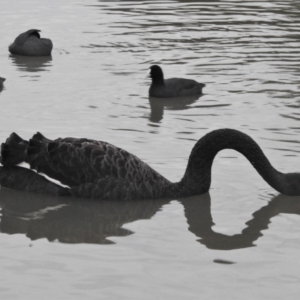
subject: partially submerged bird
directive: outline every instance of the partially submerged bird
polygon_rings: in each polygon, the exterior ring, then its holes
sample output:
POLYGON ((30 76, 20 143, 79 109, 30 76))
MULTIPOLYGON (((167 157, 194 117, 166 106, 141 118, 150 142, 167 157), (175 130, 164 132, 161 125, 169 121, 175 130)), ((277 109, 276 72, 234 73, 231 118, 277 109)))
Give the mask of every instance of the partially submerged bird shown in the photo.
POLYGON ((300 173, 290 173, 284 174, 277 171, 270 163, 256 142, 246 134, 232 129, 220 129, 208 133, 198 141, 192 150, 184 176, 178 183, 172 183, 134 155, 122 149, 108 143, 84 138, 59 138, 55 140, 49 140, 39 133, 36 134, 27 142, 14 133, 1 146, 1 162, 4 166, 0 168, 0 183, 3 187, 56 195, 72 195, 80 197, 99 199, 120 199, 124 200, 135 199, 177 198, 203 194, 209 190, 211 182, 211 167, 216 154, 223 149, 233 149, 244 155, 268 184, 282 194, 293 196, 300 195, 300 173), (49 181, 38 173, 42 173, 68 187, 63 187, 49 181), (22 162, 28 162, 32 171, 15 165, 22 162))
POLYGON ((52 51, 53 45, 51 40, 46 38, 41 38, 39 34, 40 30, 35 29, 31 29, 19 35, 15 40, 9 47, 9 52, 12 54, 26 56, 50 56, 52 51))
POLYGON ((0 78, 0 89, 4 88, 3 87, 3 84, 6 79, 1 77, 0 78))
POLYGON ((196 82, 195 80, 180 78, 176 78, 164 79, 163 71, 159 65, 154 65, 150 67, 150 71, 149 75, 152 80, 152 83, 149 89, 149 96, 153 97, 162 98, 166 98, 186 96, 201 95, 203 87, 205 87, 205 84, 196 82))

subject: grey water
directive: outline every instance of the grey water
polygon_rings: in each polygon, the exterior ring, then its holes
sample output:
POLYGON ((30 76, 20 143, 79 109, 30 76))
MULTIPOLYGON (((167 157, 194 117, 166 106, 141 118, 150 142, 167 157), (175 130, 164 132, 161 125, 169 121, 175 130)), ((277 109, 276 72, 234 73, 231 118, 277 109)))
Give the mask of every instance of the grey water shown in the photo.
MULTIPOLYGON (((275 167, 282 172, 299 171, 300 95, 300 66, 299 59, 300 37, 300 2, 291 0, 247 1, 184 1, 170 0, 126 1, 68 0, 64 1, 27 0, 15 2, 1 1, 0 20, 0 76, 6 78, 0 94, 0 143, 13 131, 28 139, 38 130, 50 138, 70 136, 85 137, 107 141, 135 154, 171 181, 181 180, 189 154, 196 141, 211 130, 226 127, 241 130, 255 139, 275 167), (161 64, 166 77, 186 77, 205 83, 204 94, 199 98, 159 100, 148 98, 149 80, 146 75, 151 64, 161 64), (40 29, 42 37, 52 38, 54 47, 51 59, 10 56, 8 48, 18 34, 32 28, 40 29)), ((219 153, 213 165, 212 186, 209 194, 184 199, 126 202, 99 202, 49 197, 4 189, 0 189, 0 299, 266 299, 298 299, 300 290, 300 237, 300 197, 283 197, 266 184, 243 156, 227 149, 219 153)))

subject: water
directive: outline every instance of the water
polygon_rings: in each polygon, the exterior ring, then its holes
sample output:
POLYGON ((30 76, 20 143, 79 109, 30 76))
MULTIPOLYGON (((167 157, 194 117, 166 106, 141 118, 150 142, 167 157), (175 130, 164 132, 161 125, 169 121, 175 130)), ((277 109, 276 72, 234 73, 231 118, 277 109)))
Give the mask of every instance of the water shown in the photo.
MULTIPOLYGON (((13 130, 27 139, 38 130, 50 138, 69 136, 94 138, 107 141, 134 153, 170 180, 178 181, 184 172, 190 151, 196 141, 210 130, 226 127, 238 129, 250 135, 257 141, 276 168, 283 172, 298 171, 300 119, 299 54, 300 5, 295 1, 108 1, 27 1, 15 5, 8 1, 1 2, 0 55, 1 67, 0 76, 7 78, 0 94, 1 115, 0 124, 0 140, 4 141, 13 130), (147 97, 150 80, 144 78, 151 64, 161 64, 166 77, 187 77, 205 83, 204 95, 198 99, 156 101, 147 97), (36 59, 9 56, 7 48, 18 34, 30 28, 42 29, 41 35, 52 39, 54 46, 52 58, 36 59)), ((300 199, 280 196, 259 177, 244 157, 233 151, 225 150, 214 161, 211 194, 192 198, 130 203, 98 203, 38 196, 4 189, 0 190, 1 223, 0 294, 2 299, 53 299, 199 299, 298 299, 299 291, 300 199)))

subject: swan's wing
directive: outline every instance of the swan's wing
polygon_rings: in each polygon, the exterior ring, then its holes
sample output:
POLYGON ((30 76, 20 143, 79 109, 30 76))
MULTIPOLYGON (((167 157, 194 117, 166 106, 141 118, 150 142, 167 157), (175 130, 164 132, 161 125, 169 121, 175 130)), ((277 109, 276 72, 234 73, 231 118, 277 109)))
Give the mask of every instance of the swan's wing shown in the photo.
POLYGON ((59 139, 53 142, 45 141, 40 142, 34 139, 31 140, 27 151, 29 164, 32 168, 49 176, 69 186, 77 186, 89 183, 94 184, 101 180, 108 182, 119 181, 126 185, 133 182, 139 184, 144 181, 155 181, 162 176, 145 163, 135 156, 122 149, 105 142, 86 139, 78 139, 69 138, 65 139, 59 139))
MULTIPOLYGON (((122 149, 105 142, 88 139, 78 139, 74 138, 58 139, 53 141, 46 138, 40 133, 35 134, 29 142, 24 140, 13 132, 8 139, 1 146, 1 163, 7 168, 13 168, 8 171, 14 173, 14 166, 23 161, 29 163, 31 169, 35 170, 70 187, 70 191, 73 195, 101 199, 118 199, 157 198, 162 195, 166 195, 171 186, 170 182, 137 157, 122 149)), ((17 181, 16 188, 37 191, 41 186, 40 181, 34 182, 34 177, 31 175, 19 186, 17 181)), ((20 178, 25 171, 20 171, 19 168, 16 173, 20 178)), ((8 188, 13 185, 7 183, 8 188)))
POLYGON ((129 182, 120 180, 110 177, 100 179, 95 183, 86 183, 71 187, 70 192, 73 196, 88 198, 106 200, 112 200, 110 199, 119 200, 129 200, 136 199, 155 198, 155 192, 150 186, 150 190, 147 186, 143 186, 143 181, 137 182, 129 182))

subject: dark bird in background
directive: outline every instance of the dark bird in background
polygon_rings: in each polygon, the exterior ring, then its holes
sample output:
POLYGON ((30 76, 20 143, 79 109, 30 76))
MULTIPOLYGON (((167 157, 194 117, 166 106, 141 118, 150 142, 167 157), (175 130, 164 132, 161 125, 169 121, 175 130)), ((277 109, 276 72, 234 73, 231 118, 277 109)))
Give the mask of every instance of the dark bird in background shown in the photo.
POLYGON ((149 77, 153 80, 149 90, 149 96, 153 97, 162 98, 180 97, 185 96, 201 95, 203 87, 205 87, 205 84, 196 82, 195 80, 180 78, 176 78, 164 79, 163 71, 159 65, 154 65, 150 67, 149 77))
POLYGON ((1 77, 0 78, 0 92, 3 88, 3 84, 6 79, 1 77))
POLYGON ((39 34, 40 30, 35 29, 32 29, 20 34, 15 40, 9 47, 9 52, 12 54, 26 56, 50 56, 52 51, 53 45, 51 40, 46 38, 41 38, 39 34))

